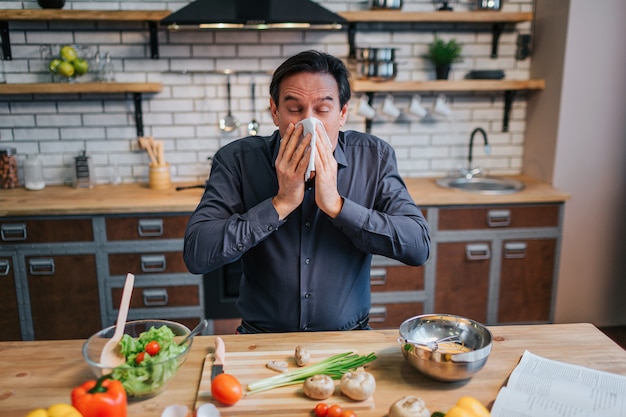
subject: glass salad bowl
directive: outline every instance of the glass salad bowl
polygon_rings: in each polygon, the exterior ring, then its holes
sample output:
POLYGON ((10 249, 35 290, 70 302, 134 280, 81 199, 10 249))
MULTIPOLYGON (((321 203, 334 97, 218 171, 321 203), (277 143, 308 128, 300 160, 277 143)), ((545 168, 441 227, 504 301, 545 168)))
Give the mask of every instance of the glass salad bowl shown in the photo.
POLYGON ((193 338, 188 339, 182 345, 178 343, 191 332, 187 327, 179 323, 163 320, 139 320, 126 322, 122 340, 119 347, 127 362, 111 370, 99 362, 102 350, 109 339, 113 336, 116 326, 112 326, 99 331, 87 339, 83 346, 82 353, 84 358, 96 377, 110 373, 113 379, 121 381, 130 399, 142 399, 154 396, 165 390, 169 383, 186 360, 192 344, 193 338))

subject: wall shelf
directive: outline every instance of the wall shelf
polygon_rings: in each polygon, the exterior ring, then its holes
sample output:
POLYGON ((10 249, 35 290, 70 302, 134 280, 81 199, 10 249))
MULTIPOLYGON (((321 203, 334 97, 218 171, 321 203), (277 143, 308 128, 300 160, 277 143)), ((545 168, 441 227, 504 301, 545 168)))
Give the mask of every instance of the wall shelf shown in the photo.
POLYGON ((356 24, 361 23, 464 23, 473 24, 488 23, 492 24, 492 44, 491 57, 495 59, 498 55, 498 45, 499 39, 505 24, 514 24, 533 20, 533 13, 529 12, 508 12, 486 11, 454 12, 412 12, 376 10, 369 10, 367 11, 361 11, 339 12, 340 15, 349 21, 348 34, 350 50, 350 57, 355 59, 356 49, 355 43, 356 29, 356 24))
POLYGON ((120 10, 112 11, 45 9, 16 9, 14 10, 0 10, 0 36, 2 40, 2 45, 3 55, 5 60, 11 60, 12 56, 8 24, 9 21, 53 21, 57 20, 70 21, 148 21, 150 36, 151 57, 156 60, 159 56, 158 49, 158 23, 162 19, 172 13, 168 10, 120 10))
MULTIPOLYGON (((508 131, 508 127, 510 116, 510 112, 513 100, 517 91, 528 90, 543 90, 545 87, 545 80, 541 79, 533 79, 531 80, 460 80, 406 81, 397 82, 393 81, 379 82, 364 80, 353 80, 351 84, 353 93, 365 93, 368 97, 370 105, 372 103, 374 93, 413 92, 438 92, 489 91, 504 91, 504 110, 502 132, 508 131)), ((372 119, 366 119, 366 131, 371 132, 372 119)))
POLYGON ((143 132, 142 93, 159 93, 162 89, 162 83, 111 83, 87 82, 85 83, 42 83, 0 84, 0 95, 23 94, 101 94, 132 93, 133 95, 136 128, 138 137, 144 136, 143 132))

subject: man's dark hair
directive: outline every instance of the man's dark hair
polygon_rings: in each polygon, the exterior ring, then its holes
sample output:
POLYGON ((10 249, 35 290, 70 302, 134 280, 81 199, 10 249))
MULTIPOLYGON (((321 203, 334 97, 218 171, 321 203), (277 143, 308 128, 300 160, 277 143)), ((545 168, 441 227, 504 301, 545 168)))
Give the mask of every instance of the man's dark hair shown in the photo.
POLYGON ((312 73, 324 73, 329 74, 334 77, 338 85, 340 105, 342 107, 350 100, 351 94, 349 79, 349 71, 341 60, 329 54, 323 52, 312 50, 308 50, 297 54, 289 58, 278 67, 274 72, 270 86, 270 94, 277 106, 279 99, 279 90, 282 80, 286 77, 299 73, 307 72, 312 73))

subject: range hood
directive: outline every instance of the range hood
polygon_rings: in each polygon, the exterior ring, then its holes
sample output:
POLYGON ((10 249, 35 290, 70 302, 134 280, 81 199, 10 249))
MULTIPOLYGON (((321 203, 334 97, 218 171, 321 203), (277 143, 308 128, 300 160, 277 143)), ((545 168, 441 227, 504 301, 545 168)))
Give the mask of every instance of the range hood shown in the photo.
POLYGON ((197 0, 161 20, 161 24, 166 26, 171 30, 228 29, 339 29, 348 22, 345 19, 310 0, 197 0))

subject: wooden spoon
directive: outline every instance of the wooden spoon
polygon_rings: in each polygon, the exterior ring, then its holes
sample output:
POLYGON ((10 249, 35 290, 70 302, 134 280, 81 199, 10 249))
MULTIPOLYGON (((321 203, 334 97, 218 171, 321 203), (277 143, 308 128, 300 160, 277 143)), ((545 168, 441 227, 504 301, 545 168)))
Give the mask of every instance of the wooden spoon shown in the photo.
POLYGON ((123 335, 128 314, 135 276, 129 272, 126 278, 116 324, 115 331, 112 337, 105 345, 101 353, 100 363, 110 369, 103 369, 103 374, 108 373, 111 369, 123 364, 126 362, 126 357, 120 353, 119 344, 123 335))

